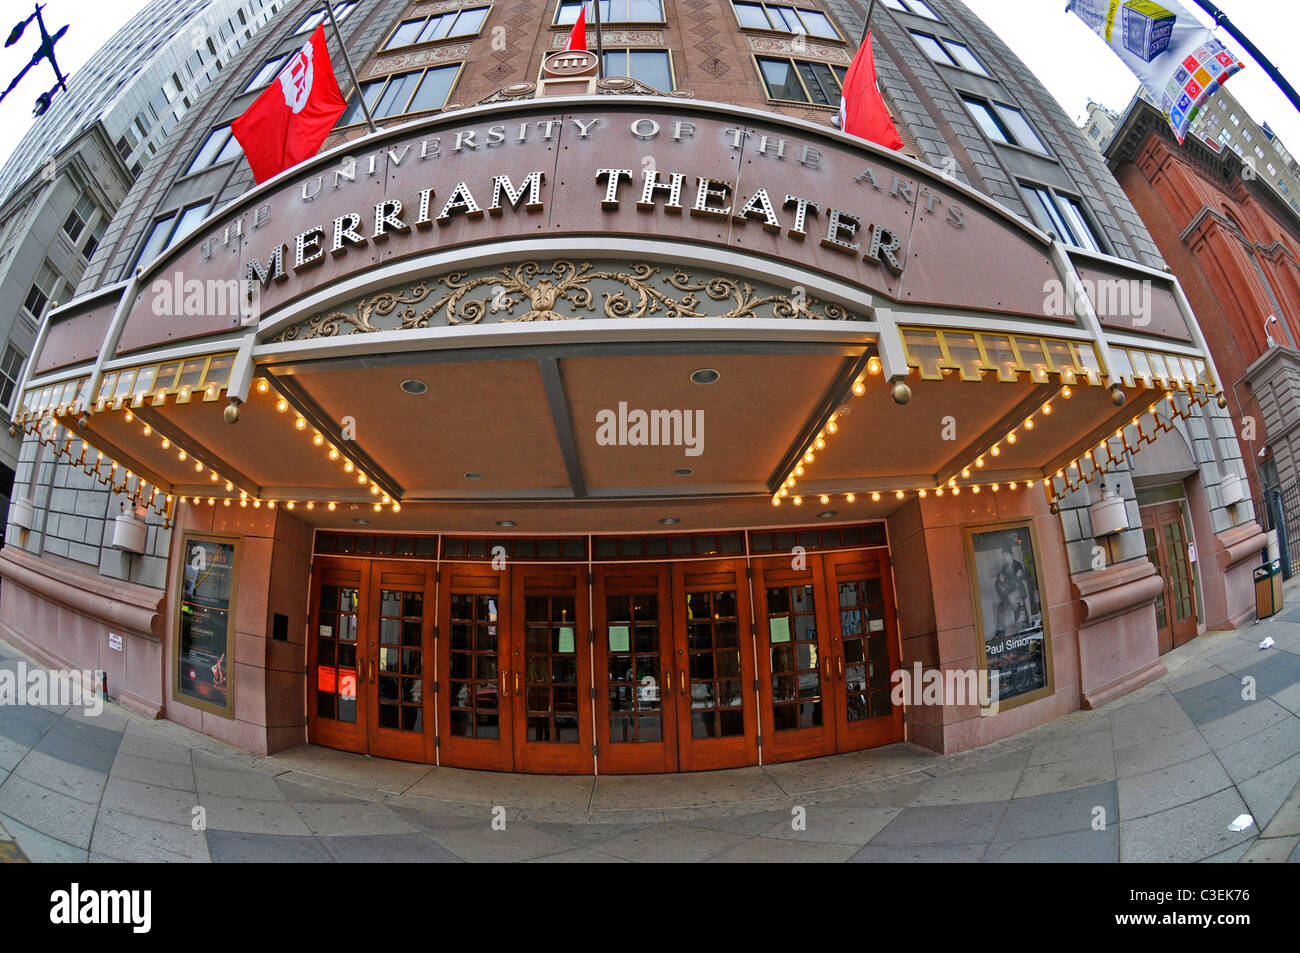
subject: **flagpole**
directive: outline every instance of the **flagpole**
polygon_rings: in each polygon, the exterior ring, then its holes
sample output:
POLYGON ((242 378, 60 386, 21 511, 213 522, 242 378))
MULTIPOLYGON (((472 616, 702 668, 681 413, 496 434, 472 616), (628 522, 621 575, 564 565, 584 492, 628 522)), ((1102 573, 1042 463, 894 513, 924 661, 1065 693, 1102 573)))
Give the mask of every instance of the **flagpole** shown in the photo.
POLYGON ((358 97, 368 127, 371 133, 375 133, 379 130, 371 115, 368 104, 366 102, 346 46, 340 33, 330 0, 324 0, 329 20, 343 54, 344 61, 358 97))
POLYGON ((1300 95, 1292 85, 1280 72, 1277 68, 1258 48, 1227 16, 1217 5, 1206 0, 1195 0, 1198 6, 1214 19, 1215 24, 1221 26, 1240 43, 1282 92, 1296 109, 1300 112, 1300 95))
POLYGON ((862 37, 859 45, 865 44, 870 28, 870 22, 876 0, 869 0, 865 17, 862 37))
POLYGON ((596 41, 598 61, 598 79, 604 80, 605 76, 603 56, 603 34, 600 7, 601 0, 594 0, 593 4, 595 21, 595 26, 597 33, 596 41))

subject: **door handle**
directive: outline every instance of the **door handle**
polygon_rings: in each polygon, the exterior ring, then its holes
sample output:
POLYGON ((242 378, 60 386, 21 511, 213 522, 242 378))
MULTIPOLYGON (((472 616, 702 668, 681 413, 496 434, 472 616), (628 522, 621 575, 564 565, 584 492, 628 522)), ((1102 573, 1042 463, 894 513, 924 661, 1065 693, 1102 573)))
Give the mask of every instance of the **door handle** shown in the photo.
POLYGON ((824 677, 829 681, 833 675, 831 668, 831 660, 828 655, 824 660, 824 665, 825 673, 824 677))
POLYGON ((516 696, 519 692, 519 683, 518 674, 517 670, 514 674, 514 685, 516 696))
POLYGON ((679 679, 679 694, 685 697, 687 686, 687 677, 683 674, 679 679))
POLYGON ((843 661, 842 657, 837 657, 838 674, 841 681, 843 679, 843 661))
POLYGON ((508 670, 507 670, 502 673, 502 697, 509 697, 509 686, 510 674, 508 670))
POLYGON ((374 684, 376 680, 376 675, 375 662, 372 658, 369 663, 370 671, 370 683, 374 684))
POLYGON ((670 694, 672 690, 672 672, 665 672, 664 678, 666 689, 666 693, 670 694))

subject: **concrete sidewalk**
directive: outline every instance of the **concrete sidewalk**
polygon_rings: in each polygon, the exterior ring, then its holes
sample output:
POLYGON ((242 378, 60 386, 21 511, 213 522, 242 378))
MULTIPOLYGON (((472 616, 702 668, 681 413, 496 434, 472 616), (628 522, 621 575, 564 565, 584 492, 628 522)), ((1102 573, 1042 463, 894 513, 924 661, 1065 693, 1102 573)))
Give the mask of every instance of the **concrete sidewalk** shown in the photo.
MULTIPOLYGON (((1164 657, 1169 675, 1098 712, 1080 712, 973 752, 943 757, 908 743, 818 760, 716 772, 658 776, 550 777, 497 774, 385 761, 309 746, 258 759, 166 721, 146 721, 111 705, 93 719, 80 710, 0 705, 0 861, 947 861, 1300 861, 1300 607, 1262 623, 1234 632, 1206 634, 1164 657), (1228 825, 1244 812, 1254 816, 1254 826, 1235 834, 1228 825), (1256 701, 1241 699, 1244 676, 1256 679, 1256 701), (1277 641, 1271 650, 1257 648, 1266 635, 1277 641)), ((0 642, 0 668, 15 668, 19 655, 0 642)), ((1288 602, 1300 598, 1299 584, 1288 589, 1288 602)))

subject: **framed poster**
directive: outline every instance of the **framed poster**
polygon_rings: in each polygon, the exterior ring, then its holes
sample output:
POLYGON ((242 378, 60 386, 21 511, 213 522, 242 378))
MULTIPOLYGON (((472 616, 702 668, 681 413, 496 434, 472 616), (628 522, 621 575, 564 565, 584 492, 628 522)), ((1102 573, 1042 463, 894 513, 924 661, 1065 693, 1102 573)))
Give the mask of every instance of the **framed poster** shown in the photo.
POLYGON ((234 637, 236 578, 238 539, 198 534, 185 534, 178 584, 177 610, 173 650, 173 700, 226 717, 233 717, 231 673, 234 637))
POLYGON ((1000 711, 1052 695, 1054 691, 1050 636, 1034 531, 1030 521, 969 527, 964 530, 981 669, 987 673, 989 698, 996 698, 1000 711))

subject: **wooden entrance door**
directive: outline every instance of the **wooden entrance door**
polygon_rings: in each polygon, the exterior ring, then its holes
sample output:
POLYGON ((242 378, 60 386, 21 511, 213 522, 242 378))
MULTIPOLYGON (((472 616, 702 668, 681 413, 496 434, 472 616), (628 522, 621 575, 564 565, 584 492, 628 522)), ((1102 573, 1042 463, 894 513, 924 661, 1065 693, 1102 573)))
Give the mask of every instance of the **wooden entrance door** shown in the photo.
POLYGON ((1145 507, 1141 510, 1143 531, 1148 557, 1156 567, 1163 580, 1163 591, 1157 596, 1156 611, 1159 651, 1163 654, 1195 637, 1197 632, 1194 584, 1188 550, 1188 541, 1184 527, 1181 503, 1175 501, 1145 507))
POLYGON ((464 767, 508 771, 514 769, 513 718, 514 674, 510 669, 510 595, 505 573, 483 565, 444 563, 438 615, 439 741, 442 763, 464 767))
POLYGON ((679 763, 682 770, 704 770, 757 763, 757 720, 752 685, 756 677, 748 583, 743 560, 710 562, 682 562, 673 566, 673 592, 675 697, 679 763))
POLYGON ((555 567, 516 566, 512 569, 513 613, 509 665, 515 733, 514 752, 516 770, 537 773, 589 774, 594 771, 591 660, 587 566, 555 567))
POLYGON ((315 674, 309 681, 309 738, 316 743, 389 758, 417 761, 433 760, 430 744, 433 710, 430 698, 431 678, 425 662, 432 658, 433 571, 424 564, 362 561, 322 557, 316 560, 312 589, 309 670, 315 674))
POLYGON ((671 572, 666 564, 597 568, 594 583, 594 658, 597 755, 601 773, 673 772, 677 770, 677 708, 674 686, 680 675, 674 666, 671 585, 671 572))
POLYGON ((754 560, 754 591, 757 625, 756 639, 759 674, 760 720, 764 762, 789 760, 832 754, 836 746, 836 708, 830 694, 835 686, 827 597, 820 556, 803 556, 799 568, 792 568, 790 556, 754 560))
POLYGON ((368 566, 364 562, 317 556, 313 569, 310 607, 308 649, 308 737, 312 743, 364 753, 368 746, 367 715, 371 700, 363 634, 368 631, 368 566))
POLYGON ((830 695, 833 700, 837 751, 851 751, 903 740, 903 707, 891 704, 891 675, 899 666, 899 645, 888 556, 885 550, 825 554, 822 558, 825 586, 830 600, 830 658, 834 672, 830 695))

